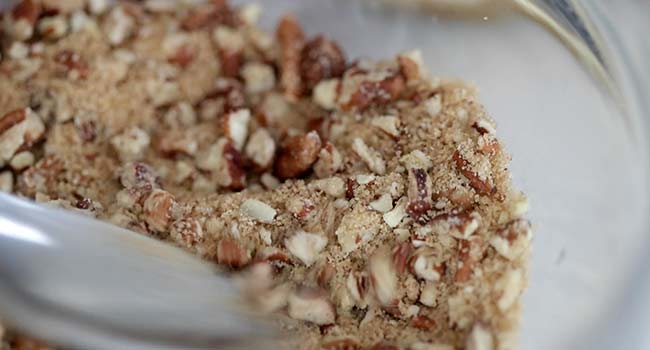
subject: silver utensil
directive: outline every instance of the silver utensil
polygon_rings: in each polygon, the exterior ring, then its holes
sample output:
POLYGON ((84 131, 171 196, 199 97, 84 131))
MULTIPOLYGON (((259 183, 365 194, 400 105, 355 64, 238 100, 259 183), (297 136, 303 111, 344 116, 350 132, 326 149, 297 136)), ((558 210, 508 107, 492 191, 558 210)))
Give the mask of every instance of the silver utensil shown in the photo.
POLYGON ((0 193, 0 317, 13 328, 69 349, 235 349, 259 348, 254 343, 266 342, 273 333, 269 324, 247 310, 232 282, 209 265, 177 248, 127 230, 73 213, 40 205, 0 193))

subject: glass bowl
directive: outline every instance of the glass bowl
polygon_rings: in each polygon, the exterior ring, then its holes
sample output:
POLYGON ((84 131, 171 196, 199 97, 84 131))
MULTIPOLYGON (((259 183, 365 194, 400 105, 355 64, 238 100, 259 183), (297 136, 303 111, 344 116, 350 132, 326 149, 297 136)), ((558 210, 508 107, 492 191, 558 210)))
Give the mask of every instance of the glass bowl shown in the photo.
POLYGON ((387 58, 407 49, 420 48, 431 74, 446 78, 459 78, 475 84, 486 107, 498 124, 498 134, 513 157, 511 168, 516 186, 529 196, 531 207, 529 216, 535 227, 530 284, 524 298, 524 315, 520 343, 522 349, 650 349, 650 273, 642 268, 650 262, 650 226, 649 115, 650 72, 646 61, 650 56, 650 42, 643 41, 650 27, 650 3, 643 1, 582 1, 554 0, 534 2, 520 0, 512 1, 514 10, 484 6, 465 16, 457 12, 437 13, 413 6, 408 9, 382 6, 376 1, 312 0, 273 0, 263 2, 262 26, 272 31, 279 15, 289 11, 296 14, 309 34, 325 33, 341 43, 349 57, 387 58))

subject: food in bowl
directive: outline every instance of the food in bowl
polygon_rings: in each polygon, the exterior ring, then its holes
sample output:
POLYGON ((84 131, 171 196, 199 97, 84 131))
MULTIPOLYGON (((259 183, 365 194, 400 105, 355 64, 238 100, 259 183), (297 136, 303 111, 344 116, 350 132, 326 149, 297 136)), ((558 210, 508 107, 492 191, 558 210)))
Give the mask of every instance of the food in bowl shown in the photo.
MULTIPOLYGON (((509 157, 496 137, 496 125, 478 101, 473 86, 429 77, 417 50, 401 53, 389 60, 350 60, 336 42, 323 35, 307 36, 293 15, 283 17, 272 35, 256 27, 260 7, 251 4, 237 9, 220 0, 194 5, 171 1, 121 2, 112 6, 101 1, 41 2, 25 0, 4 15, 3 56, 0 66, 0 189, 88 215, 176 245, 243 277, 244 291, 253 307, 274 314, 288 336, 287 347, 306 349, 514 349, 520 310, 520 296, 526 283, 531 226, 522 216, 527 210, 527 199, 512 187, 508 170, 509 157)), ((15 350, 22 336, 6 335, 15 350)))

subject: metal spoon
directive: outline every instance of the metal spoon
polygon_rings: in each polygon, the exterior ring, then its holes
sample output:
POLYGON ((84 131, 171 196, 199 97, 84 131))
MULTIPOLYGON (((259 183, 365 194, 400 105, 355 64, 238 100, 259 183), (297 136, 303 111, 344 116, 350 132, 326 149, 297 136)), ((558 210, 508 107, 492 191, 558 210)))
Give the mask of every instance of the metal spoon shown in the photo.
POLYGON ((0 316, 11 327, 62 347, 73 349, 237 349, 258 348, 252 344, 266 341, 273 333, 270 325, 247 310, 232 282, 219 274, 214 268, 181 250, 127 230, 73 213, 40 205, 0 193, 0 316))

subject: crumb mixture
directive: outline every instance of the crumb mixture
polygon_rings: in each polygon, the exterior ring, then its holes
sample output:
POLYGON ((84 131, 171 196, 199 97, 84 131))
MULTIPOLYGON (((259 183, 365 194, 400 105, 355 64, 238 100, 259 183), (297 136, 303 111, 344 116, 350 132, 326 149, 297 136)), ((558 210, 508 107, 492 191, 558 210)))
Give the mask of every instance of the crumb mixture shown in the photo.
MULTIPOLYGON (((245 285, 254 307, 274 314, 287 334, 287 349, 515 350, 521 294, 527 283, 527 262, 531 233, 529 223, 520 217, 527 211, 527 198, 511 187, 507 154, 495 136, 495 124, 478 101, 472 86, 427 77, 419 51, 409 51, 383 61, 351 60, 334 41, 323 35, 308 36, 291 14, 280 19, 274 34, 256 28, 260 6, 232 7, 222 0, 199 3, 167 0, 122 1, 113 6, 102 0, 23 0, 2 16, 0 75, 0 190, 85 214, 176 245, 226 269, 251 277, 245 285)), ((6 330, 1 349, 24 350, 45 348, 33 339, 6 330)))

